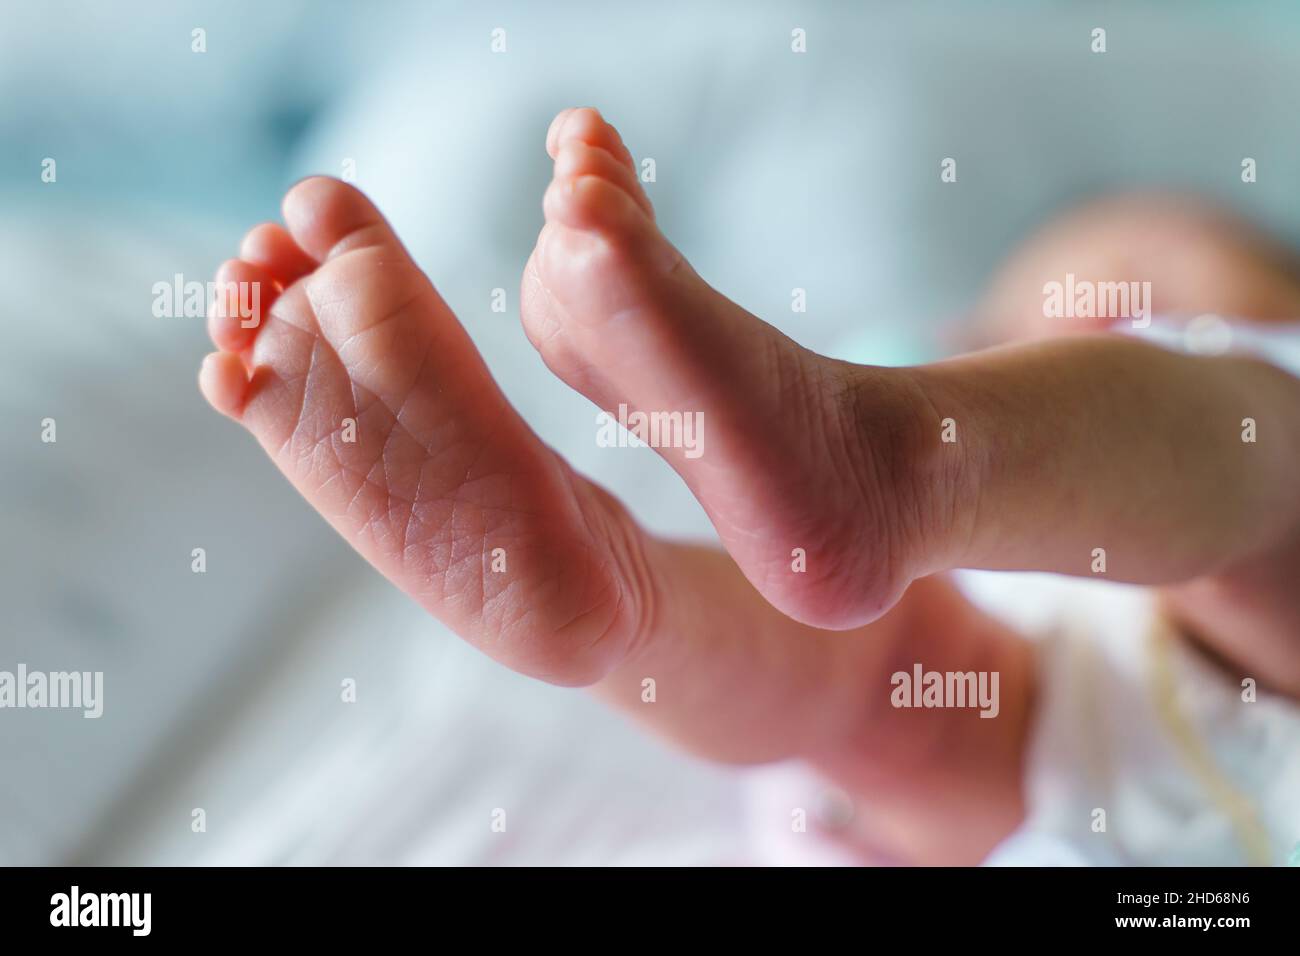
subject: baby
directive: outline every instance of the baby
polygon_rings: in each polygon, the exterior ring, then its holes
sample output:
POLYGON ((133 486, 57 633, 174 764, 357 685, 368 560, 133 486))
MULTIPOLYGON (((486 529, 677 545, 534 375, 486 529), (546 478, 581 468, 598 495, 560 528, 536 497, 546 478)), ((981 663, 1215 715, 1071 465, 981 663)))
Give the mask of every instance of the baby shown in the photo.
MULTIPOLYGON (((796 756, 849 792, 862 810, 842 838, 874 857, 920 863, 979 863, 1026 819, 1025 766, 1042 681, 1035 643, 972 604, 943 572, 957 568, 1048 571, 1158 587, 1164 620, 1239 676, 1289 698, 1300 697, 1300 380, 1255 357, 1181 355, 1122 334, 1049 335, 918 368, 853 366, 809 352, 709 287, 660 233, 625 144, 595 109, 564 110, 546 135, 555 175, 544 197, 545 224, 524 270, 521 310, 526 333, 551 370, 602 408, 703 414, 705 451, 658 447, 707 510, 727 551, 658 540, 639 528, 621 504, 546 448, 504 398, 461 326, 374 206, 354 188, 326 177, 301 181, 284 198, 285 224, 254 227, 217 280, 260 285, 263 316, 251 323, 218 302, 208 324, 218 350, 203 361, 199 386, 211 405, 249 428, 291 482, 367 560, 466 640, 513 669, 561 685, 586 686, 691 751, 722 761, 752 764, 796 756), (996 708, 901 706, 899 676, 925 672, 998 675, 996 708)), ((1116 262, 1085 262, 1050 235, 996 287, 992 308, 1031 318, 1042 313, 1041 283, 1066 274, 1113 276, 1116 262)), ((1097 233, 1079 248, 1113 250, 1112 216, 1096 215, 1066 231, 1097 233)), ((1150 256, 1127 269, 1166 268, 1185 286, 1186 265, 1150 256)), ((1191 230, 1156 216, 1179 249, 1191 246, 1191 230)), ((1256 303, 1227 303, 1220 311, 1263 316, 1256 303)), ((1074 323, 1073 332, 1102 332, 1101 321, 1074 323)), ((1219 261, 1195 259, 1194 282, 1219 261)), ((1179 313, 1188 303, 1169 300, 1158 311, 1179 313)), ((1299 294, 1276 315, 1300 313, 1299 294)))

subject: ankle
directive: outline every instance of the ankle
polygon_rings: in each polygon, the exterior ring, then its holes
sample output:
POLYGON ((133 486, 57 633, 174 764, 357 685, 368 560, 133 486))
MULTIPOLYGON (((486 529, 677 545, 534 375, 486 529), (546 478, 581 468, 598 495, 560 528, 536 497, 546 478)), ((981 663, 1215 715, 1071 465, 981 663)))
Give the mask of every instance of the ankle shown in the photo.
POLYGON ((982 456, 980 440, 972 422, 965 421, 944 380, 926 367, 888 368, 854 367, 852 397, 857 439, 870 453, 871 461, 891 495, 892 537, 898 544, 896 559, 905 584, 919 577, 961 566, 971 549, 982 456))

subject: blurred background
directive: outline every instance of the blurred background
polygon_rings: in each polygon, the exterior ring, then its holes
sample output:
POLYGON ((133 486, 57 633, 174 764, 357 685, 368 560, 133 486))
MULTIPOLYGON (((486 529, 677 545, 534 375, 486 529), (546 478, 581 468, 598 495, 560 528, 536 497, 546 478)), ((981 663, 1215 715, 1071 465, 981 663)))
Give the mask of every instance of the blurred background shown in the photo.
POLYGON ((882 365, 929 359, 1015 243, 1053 214, 1106 191, 1151 185, 1213 196, 1288 237, 1300 238, 1300 126, 1291 121, 1300 84, 1300 8, 1284 2, 693 3, 183 2, 2 2, 0 6, 0 317, 4 331, 0 385, 0 669, 104 671, 104 717, 54 710, 0 710, 0 863, 694 863, 753 859, 752 775, 681 757, 579 694, 532 683, 478 657, 366 566, 288 486, 248 435, 204 407, 193 382, 207 342, 202 319, 153 317, 154 283, 208 279, 250 225, 275 217, 284 188, 306 173, 342 174, 349 162, 470 331, 509 396, 544 439, 617 494, 656 532, 707 538, 712 532, 697 504, 651 450, 596 448, 593 408, 547 372, 518 326, 518 277, 541 223, 540 197, 551 172, 542 137, 561 107, 595 104, 619 127, 636 158, 656 160, 651 194, 665 231, 712 284, 815 350, 882 365), (958 183, 939 183, 943 158, 958 159, 958 183), (1258 183, 1241 183, 1244 156, 1258 161, 1258 183), (793 288, 807 289, 808 312, 790 312, 793 288), (508 833, 489 831, 495 808, 508 810, 508 833), (493 289, 507 289, 509 312, 491 312, 493 289), (1092 28, 1107 30, 1107 53, 1091 52, 1092 28), (57 443, 40 441, 44 418, 57 421, 57 443), (807 53, 791 52, 793 29, 806 30, 807 53), (207 572, 192 573, 191 552, 205 548, 207 572), (339 699, 346 679, 356 681, 356 703, 339 699), (42 181, 44 160, 55 159, 57 180, 42 181))

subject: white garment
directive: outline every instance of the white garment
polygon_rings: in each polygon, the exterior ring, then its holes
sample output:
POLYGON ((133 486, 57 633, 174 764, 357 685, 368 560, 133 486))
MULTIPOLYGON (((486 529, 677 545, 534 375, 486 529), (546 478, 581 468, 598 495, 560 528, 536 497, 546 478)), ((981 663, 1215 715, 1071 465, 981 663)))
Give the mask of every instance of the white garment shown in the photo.
POLYGON ((1161 704, 1160 660, 1150 598, 1140 590, 1075 581, 1086 586, 1060 603, 1060 619, 1042 644, 1039 710, 1029 755, 1026 785, 1029 808, 1026 823, 990 855, 988 864, 1237 865, 1264 861, 1223 804, 1225 790, 1250 809, 1269 864, 1286 863, 1300 841, 1300 705, 1261 689, 1249 703, 1239 677, 1182 641, 1166 643, 1170 696, 1161 704), (1094 588, 1118 591, 1100 600, 1094 588))
POLYGON ((1300 377, 1300 322, 1270 323, 1236 320, 1228 321, 1211 313, 1188 319, 1156 316, 1146 327, 1134 327, 1129 320, 1118 320, 1112 327, 1113 331, 1133 336, 1170 350, 1193 354, 1214 355, 1233 353, 1253 355, 1263 359, 1295 376, 1300 377))

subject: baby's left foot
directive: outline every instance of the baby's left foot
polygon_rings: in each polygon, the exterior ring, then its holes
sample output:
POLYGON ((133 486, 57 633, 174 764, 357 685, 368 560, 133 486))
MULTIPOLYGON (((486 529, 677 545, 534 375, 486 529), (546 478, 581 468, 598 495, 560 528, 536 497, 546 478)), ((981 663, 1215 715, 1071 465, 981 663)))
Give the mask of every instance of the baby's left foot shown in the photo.
POLYGON ((714 290, 697 275, 659 231, 629 154, 618 134, 593 108, 561 112, 548 132, 547 149, 555 161, 554 178, 544 199, 546 222, 524 273, 521 310, 528 335, 552 370, 615 417, 621 404, 632 413, 676 413, 703 426, 692 447, 672 447, 673 436, 659 435, 658 449, 686 481, 709 514, 725 545, 752 583, 779 609, 804 623, 841 629, 870 621, 889 609, 912 579, 932 568, 934 543, 945 538, 956 471, 922 435, 938 434, 938 422, 907 371, 847 365, 809 352, 714 290))
POLYGON ((537 438, 506 401, 460 324, 375 207, 357 189, 335 180, 314 176, 291 189, 283 204, 288 229, 269 223, 248 233, 238 258, 224 265, 218 278, 260 292, 261 314, 241 321, 225 298, 217 301, 209 326, 217 350, 204 361, 199 384, 213 407, 246 426, 309 503, 387 577, 477 647, 516 670, 560 684, 590 685, 608 675, 647 634, 657 580, 644 554, 650 544, 616 501, 573 471, 537 438))

